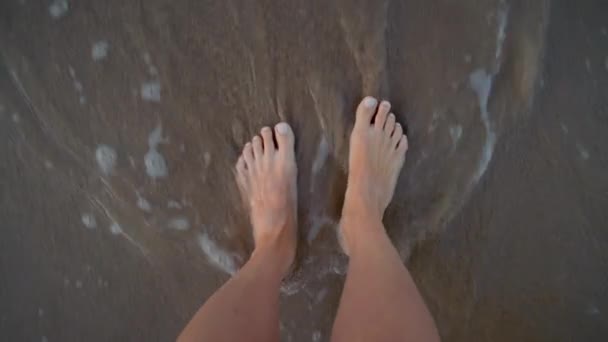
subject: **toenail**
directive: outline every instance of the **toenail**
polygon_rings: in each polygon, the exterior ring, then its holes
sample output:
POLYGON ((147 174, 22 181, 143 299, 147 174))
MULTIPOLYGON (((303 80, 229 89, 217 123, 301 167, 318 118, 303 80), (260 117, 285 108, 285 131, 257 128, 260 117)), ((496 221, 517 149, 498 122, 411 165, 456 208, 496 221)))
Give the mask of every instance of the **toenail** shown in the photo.
POLYGON ((285 123, 280 123, 276 125, 277 132, 283 135, 287 134, 289 130, 289 128, 287 124, 285 123))
POLYGON ((381 105, 384 107, 389 107, 390 105, 391 104, 387 101, 382 101, 381 105))
POLYGON ((374 108, 377 104, 377 100, 375 98, 371 97, 366 97, 364 101, 364 105, 369 108, 374 108))

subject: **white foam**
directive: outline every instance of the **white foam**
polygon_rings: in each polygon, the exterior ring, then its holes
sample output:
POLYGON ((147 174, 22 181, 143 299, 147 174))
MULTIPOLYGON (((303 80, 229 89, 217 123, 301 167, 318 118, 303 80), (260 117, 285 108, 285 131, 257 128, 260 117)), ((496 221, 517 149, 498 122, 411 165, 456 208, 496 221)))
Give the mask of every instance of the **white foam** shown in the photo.
POLYGON ((91 54, 94 61, 100 61, 107 57, 108 51, 110 46, 108 42, 104 40, 102 40, 93 44, 93 45, 91 49, 91 54))
MULTIPOLYGON (((504 7, 498 9, 497 14, 497 40, 495 54, 495 58, 498 60, 502 55, 503 47, 506 36, 506 28, 508 21, 508 16, 509 12, 508 8, 504 7)), ((506 5, 501 5, 504 6, 506 5)))
POLYGON ((329 291, 328 288, 322 288, 317 294, 315 297, 314 302, 314 304, 318 304, 324 301, 329 291))
POLYGON ((307 235, 307 241, 310 245, 313 242, 319 233, 322 227, 329 225, 335 225, 335 222, 331 218, 323 216, 321 217, 313 215, 309 218, 310 224, 310 228, 307 235))
POLYGON ((83 87, 83 86, 81 82, 77 80, 74 80, 73 84, 76 91, 80 93, 81 91, 82 93, 83 87))
POLYGON ((149 53, 148 52, 144 52, 142 56, 143 59, 146 64, 149 65, 151 64, 151 57, 149 53))
POLYGON ((152 208, 148 200, 138 194, 137 195, 137 207, 146 212, 150 212, 152 209, 152 208))
POLYGON ((173 200, 169 200, 167 203, 167 208, 176 209, 181 209, 182 207, 182 205, 177 201, 173 200))
POLYGON ((311 170, 311 176, 309 192, 312 193, 316 190, 316 179, 318 175, 326 163, 328 158, 330 154, 330 148, 329 143, 324 135, 323 135, 320 140, 318 145, 316 154, 313 163, 311 170))
POLYGON ((161 143, 164 141, 162 137, 162 125, 158 124, 151 132, 148 137, 148 144, 150 148, 155 148, 161 143))
POLYGON ((68 11, 69 7, 68 1, 66 0, 54 0, 49 6, 48 10, 51 17, 55 19, 58 19, 66 15, 68 11))
POLYGON ((234 255, 231 254, 219 247, 214 241, 210 239, 207 233, 203 233, 198 236, 198 242, 200 247, 206 256, 208 260, 212 265, 216 267, 222 271, 231 275, 236 274, 237 268, 234 255))
POLYGON ((144 161, 146 169, 146 172, 150 178, 163 178, 168 176, 168 169, 167 164, 163 156, 159 152, 154 149, 150 149, 144 157, 144 161))
POLYGON ((347 266, 347 264, 342 261, 342 259, 331 257, 328 261, 328 268, 329 272, 340 275, 342 275, 346 274, 347 266))
POLYGON ((179 231, 185 231, 189 229, 190 228, 190 224, 188 219, 187 218, 182 216, 183 217, 177 217, 170 220, 167 224, 167 226, 171 229, 179 231))
POLYGON ((481 178, 487 169, 492 158, 496 139, 494 132, 490 131, 486 131, 487 136, 486 137, 486 141, 482 148, 481 157, 478 163, 478 167, 473 179, 475 183, 481 178))
POLYGON ((110 175, 114 170, 117 159, 117 154, 115 150, 111 147, 104 144, 102 144, 97 147, 95 154, 96 159, 98 166, 102 173, 106 175, 110 175))
POLYGON ((121 226, 116 222, 113 222, 109 227, 110 232, 114 235, 120 235, 124 233, 121 226))
POLYGON ((576 143, 576 147, 578 151, 581 158, 581 159, 586 160, 587 160, 590 158, 590 154, 586 148, 580 143, 576 143))
POLYGON ((161 98, 161 86, 160 82, 155 80, 155 81, 146 82, 141 85, 140 94, 143 99, 147 101, 156 102, 160 102, 161 98))
POLYGON ((592 316, 596 316, 601 314, 601 312, 598 307, 594 304, 593 303, 589 303, 586 308, 585 311, 586 314, 592 316))
POLYGON ((493 153, 496 140, 496 136, 489 118, 488 106, 488 102, 493 80, 493 75, 487 73, 484 69, 480 68, 471 73, 469 77, 470 86, 474 91, 477 94, 481 117, 485 130, 485 142, 483 146, 481 155, 477 169, 472 179, 473 183, 477 183, 477 182, 485 172, 491 160, 493 153))
POLYGON ((312 172, 314 176, 322 169, 325 164, 330 152, 329 144, 325 136, 322 136, 319 142, 316 155, 312 167, 312 172))
POLYGON ((136 164, 135 158, 132 156, 128 156, 129 163, 132 169, 136 169, 137 165, 136 164))
POLYGON ((149 134, 148 139, 149 150, 144 157, 144 162, 146 169, 147 174, 152 178, 163 178, 168 176, 168 169, 167 164, 163 156, 156 149, 159 144, 165 141, 162 136, 162 127, 160 124, 149 134))
POLYGON ((207 169, 210 166, 211 162, 211 154, 209 152, 205 152, 203 157, 204 159, 204 164, 207 169))
POLYGON ((322 338, 321 332, 317 330, 318 331, 313 332, 312 337, 312 341, 315 342, 320 342, 321 340, 321 336, 322 338))
POLYGON ((150 54, 146 52, 146 53, 143 54, 144 63, 145 62, 148 68, 148 72, 151 76, 155 76, 158 74, 158 70, 157 69, 152 63, 150 54))
POLYGON ((485 69, 479 68, 472 72, 469 76, 469 82, 470 86, 476 93, 478 98, 478 102, 482 115, 487 115, 487 106, 490 92, 492 84, 492 75, 488 74, 485 69))
POLYGON ((81 216, 81 220, 84 225, 86 228, 93 229, 97 227, 97 224, 96 219, 94 215, 89 213, 83 213, 81 216))
POLYGON ((449 127, 449 133, 452 140, 452 142, 455 146, 458 143, 462 135, 462 132, 463 130, 461 125, 454 125, 449 127))
POLYGON ((74 69, 70 66, 69 69, 70 74, 73 80, 73 84, 74 88, 79 96, 79 103, 83 106, 86 102, 86 98, 83 94, 83 90, 84 88, 82 83, 76 78, 76 74, 74 69))

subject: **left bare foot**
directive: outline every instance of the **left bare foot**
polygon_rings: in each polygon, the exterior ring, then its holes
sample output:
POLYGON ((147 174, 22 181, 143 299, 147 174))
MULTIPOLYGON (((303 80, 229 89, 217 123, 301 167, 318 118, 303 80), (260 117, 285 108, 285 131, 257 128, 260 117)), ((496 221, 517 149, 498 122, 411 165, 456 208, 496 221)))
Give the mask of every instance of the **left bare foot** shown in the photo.
POLYGON ((293 262, 295 256, 297 233, 297 190, 296 186, 297 170, 294 148, 294 135, 290 126, 286 123, 280 123, 275 126, 275 135, 278 147, 274 147, 273 132, 270 127, 263 127, 260 132, 261 137, 257 135, 249 142, 245 146, 236 166, 236 178, 243 197, 249 208, 255 246, 254 255, 263 251, 274 253, 278 253, 279 266, 284 275, 293 262))

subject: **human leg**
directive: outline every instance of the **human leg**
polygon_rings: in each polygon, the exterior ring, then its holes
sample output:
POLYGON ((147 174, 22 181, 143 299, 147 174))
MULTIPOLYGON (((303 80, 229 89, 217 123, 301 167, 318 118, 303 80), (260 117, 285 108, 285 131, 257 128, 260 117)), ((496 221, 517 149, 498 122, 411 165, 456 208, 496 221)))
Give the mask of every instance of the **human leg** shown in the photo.
POLYGON ((260 135, 253 138, 252 142, 246 144, 236 166, 236 179, 246 204, 249 208, 255 245, 255 249, 250 258, 241 270, 208 299, 191 320, 179 337, 177 341, 279 341, 279 292, 281 281, 286 274, 295 256, 297 207, 296 178, 297 172, 294 150, 294 134, 287 123, 281 123, 274 127, 278 147, 274 143, 272 130, 268 127, 263 128, 260 135))
POLYGON ((387 235, 382 222, 384 211, 392 199, 398 176, 405 160, 408 142, 401 126, 390 111, 390 104, 384 100, 379 106, 375 98, 367 97, 362 101, 357 110, 356 122, 350 139, 349 171, 348 183, 340 226, 345 248, 350 257, 348 272, 332 334, 332 341, 438 341, 439 337, 433 320, 409 273, 387 235))

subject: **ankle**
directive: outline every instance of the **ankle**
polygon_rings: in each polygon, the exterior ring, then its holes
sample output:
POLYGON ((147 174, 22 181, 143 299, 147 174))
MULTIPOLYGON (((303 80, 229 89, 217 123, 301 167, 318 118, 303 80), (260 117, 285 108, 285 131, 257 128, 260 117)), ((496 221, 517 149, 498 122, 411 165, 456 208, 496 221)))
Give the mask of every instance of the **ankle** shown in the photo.
POLYGON ((279 238, 271 240, 269 239, 259 243, 255 247, 250 258, 250 262, 259 262, 264 265, 264 267, 278 271, 282 276, 286 275, 295 257, 295 250, 279 238))
POLYGON ((350 256, 357 254, 363 250, 366 250, 370 247, 376 246, 378 241, 386 237, 386 232, 381 221, 362 216, 343 216, 340 222, 340 228, 344 252, 350 256))
POLYGON ((359 193, 350 189, 347 189, 342 210, 342 220, 346 219, 354 222, 361 221, 367 224, 373 224, 382 223, 383 211, 368 198, 369 196, 365 194, 359 193))

